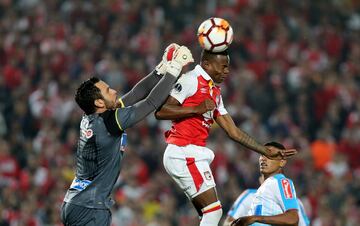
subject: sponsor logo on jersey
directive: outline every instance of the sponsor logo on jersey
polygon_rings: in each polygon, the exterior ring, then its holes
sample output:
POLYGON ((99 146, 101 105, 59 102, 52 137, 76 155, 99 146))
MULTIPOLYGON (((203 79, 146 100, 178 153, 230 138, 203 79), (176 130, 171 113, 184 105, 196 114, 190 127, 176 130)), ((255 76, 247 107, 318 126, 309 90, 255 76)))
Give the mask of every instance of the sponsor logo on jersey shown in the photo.
POLYGON ((213 122, 212 118, 209 117, 212 117, 212 113, 211 110, 209 114, 211 115, 205 115, 209 113, 205 113, 203 114, 204 120, 202 122, 202 126, 206 127, 206 128, 210 129, 213 123, 213 122))
POLYGON ((176 83, 178 84, 175 84, 174 88, 177 92, 181 92, 182 88, 182 85, 180 83, 176 83))
POLYGON ((87 180, 82 180, 75 178, 74 179, 71 185, 70 186, 71 189, 74 189, 80 191, 84 190, 87 186, 91 184, 91 181, 87 180))
POLYGON ((88 139, 92 137, 93 135, 93 131, 92 129, 88 129, 89 125, 89 120, 84 118, 81 122, 80 127, 81 132, 81 136, 86 138, 88 139))
POLYGON ((208 83, 206 83, 200 80, 199 82, 201 86, 208 86, 208 83))
POLYGON ((125 148, 127 144, 127 133, 124 132, 121 137, 120 147, 120 151, 125 151, 125 148))
POLYGON ((282 179, 281 182, 284 192, 285 196, 285 198, 289 199, 293 198, 293 196, 290 183, 287 179, 282 179))
POLYGON ((83 118, 81 122, 80 127, 82 129, 87 129, 89 125, 89 120, 87 118, 83 118))
POLYGON ((211 180, 212 179, 211 174, 209 171, 205 171, 204 174, 205 179, 207 180, 211 180))
POLYGON ((208 92, 207 88, 200 88, 200 92, 205 94, 209 93, 208 92))

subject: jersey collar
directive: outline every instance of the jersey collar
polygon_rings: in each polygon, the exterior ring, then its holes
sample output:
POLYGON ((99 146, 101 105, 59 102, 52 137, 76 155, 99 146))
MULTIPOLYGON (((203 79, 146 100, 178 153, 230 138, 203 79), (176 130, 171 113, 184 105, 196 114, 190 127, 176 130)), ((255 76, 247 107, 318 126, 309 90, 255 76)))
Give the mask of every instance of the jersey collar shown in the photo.
POLYGON ((210 77, 204 69, 203 69, 199 64, 195 66, 195 69, 198 74, 199 74, 207 81, 211 80, 212 81, 211 77, 210 77))

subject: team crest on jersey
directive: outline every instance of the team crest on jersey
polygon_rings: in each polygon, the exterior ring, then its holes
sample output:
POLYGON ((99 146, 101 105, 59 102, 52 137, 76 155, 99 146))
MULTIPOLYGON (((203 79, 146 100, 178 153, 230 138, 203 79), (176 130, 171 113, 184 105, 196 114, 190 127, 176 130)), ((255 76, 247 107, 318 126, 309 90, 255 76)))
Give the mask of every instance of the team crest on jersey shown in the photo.
POLYGON ((88 139, 92 137, 93 135, 93 130, 91 129, 87 129, 85 130, 81 129, 82 136, 87 138, 88 139))
POLYGON ((290 199, 293 198, 293 195, 290 183, 287 179, 282 179, 281 181, 282 187, 284 191, 285 197, 286 199, 290 199))
POLYGON ((211 180, 212 178, 211 173, 209 171, 205 171, 204 174, 205 179, 207 180, 211 180))
POLYGON ((175 84, 174 88, 177 92, 181 92, 182 88, 182 85, 180 83, 176 83, 178 84, 175 84))
POLYGON ((90 129, 86 130, 85 138, 86 137, 88 139, 92 137, 93 135, 93 130, 91 129, 90 129))

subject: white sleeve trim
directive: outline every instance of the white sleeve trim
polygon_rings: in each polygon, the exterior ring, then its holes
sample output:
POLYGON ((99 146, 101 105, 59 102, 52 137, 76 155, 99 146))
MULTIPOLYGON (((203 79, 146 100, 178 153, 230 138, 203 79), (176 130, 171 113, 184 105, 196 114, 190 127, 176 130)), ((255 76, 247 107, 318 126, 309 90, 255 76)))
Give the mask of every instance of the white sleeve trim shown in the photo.
POLYGON ((219 110, 220 115, 224 115, 228 114, 228 113, 224 106, 222 97, 220 94, 220 99, 219 104, 217 108, 218 112, 219 110))
POLYGON ((181 104, 183 103, 185 99, 189 97, 194 95, 196 93, 197 89, 198 82, 195 76, 192 76, 192 75, 188 73, 189 74, 183 74, 174 86, 174 87, 170 93, 170 97, 171 96, 177 100, 181 104))

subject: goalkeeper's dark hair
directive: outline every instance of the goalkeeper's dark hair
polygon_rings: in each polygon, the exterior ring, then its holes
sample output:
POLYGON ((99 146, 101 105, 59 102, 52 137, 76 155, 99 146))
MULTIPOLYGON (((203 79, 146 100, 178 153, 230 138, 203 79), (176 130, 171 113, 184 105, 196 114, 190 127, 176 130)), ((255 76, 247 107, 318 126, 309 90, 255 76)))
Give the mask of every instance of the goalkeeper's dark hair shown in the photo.
POLYGON ((103 97, 99 88, 94 85, 100 81, 100 79, 96 77, 91 77, 91 78, 85 81, 77 88, 75 96, 75 100, 79 106, 85 113, 87 115, 95 113, 96 109, 95 103, 93 102, 98 99, 102 99, 103 97))
POLYGON ((282 144, 274 141, 270 142, 267 143, 263 145, 265 146, 269 146, 273 147, 283 150, 287 149, 282 144))
POLYGON ((201 61, 208 60, 206 61, 211 61, 216 57, 219 55, 228 56, 229 56, 229 54, 228 50, 227 50, 220 52, 212 52, 207 50, 203 50, 201 54, 201 61))

